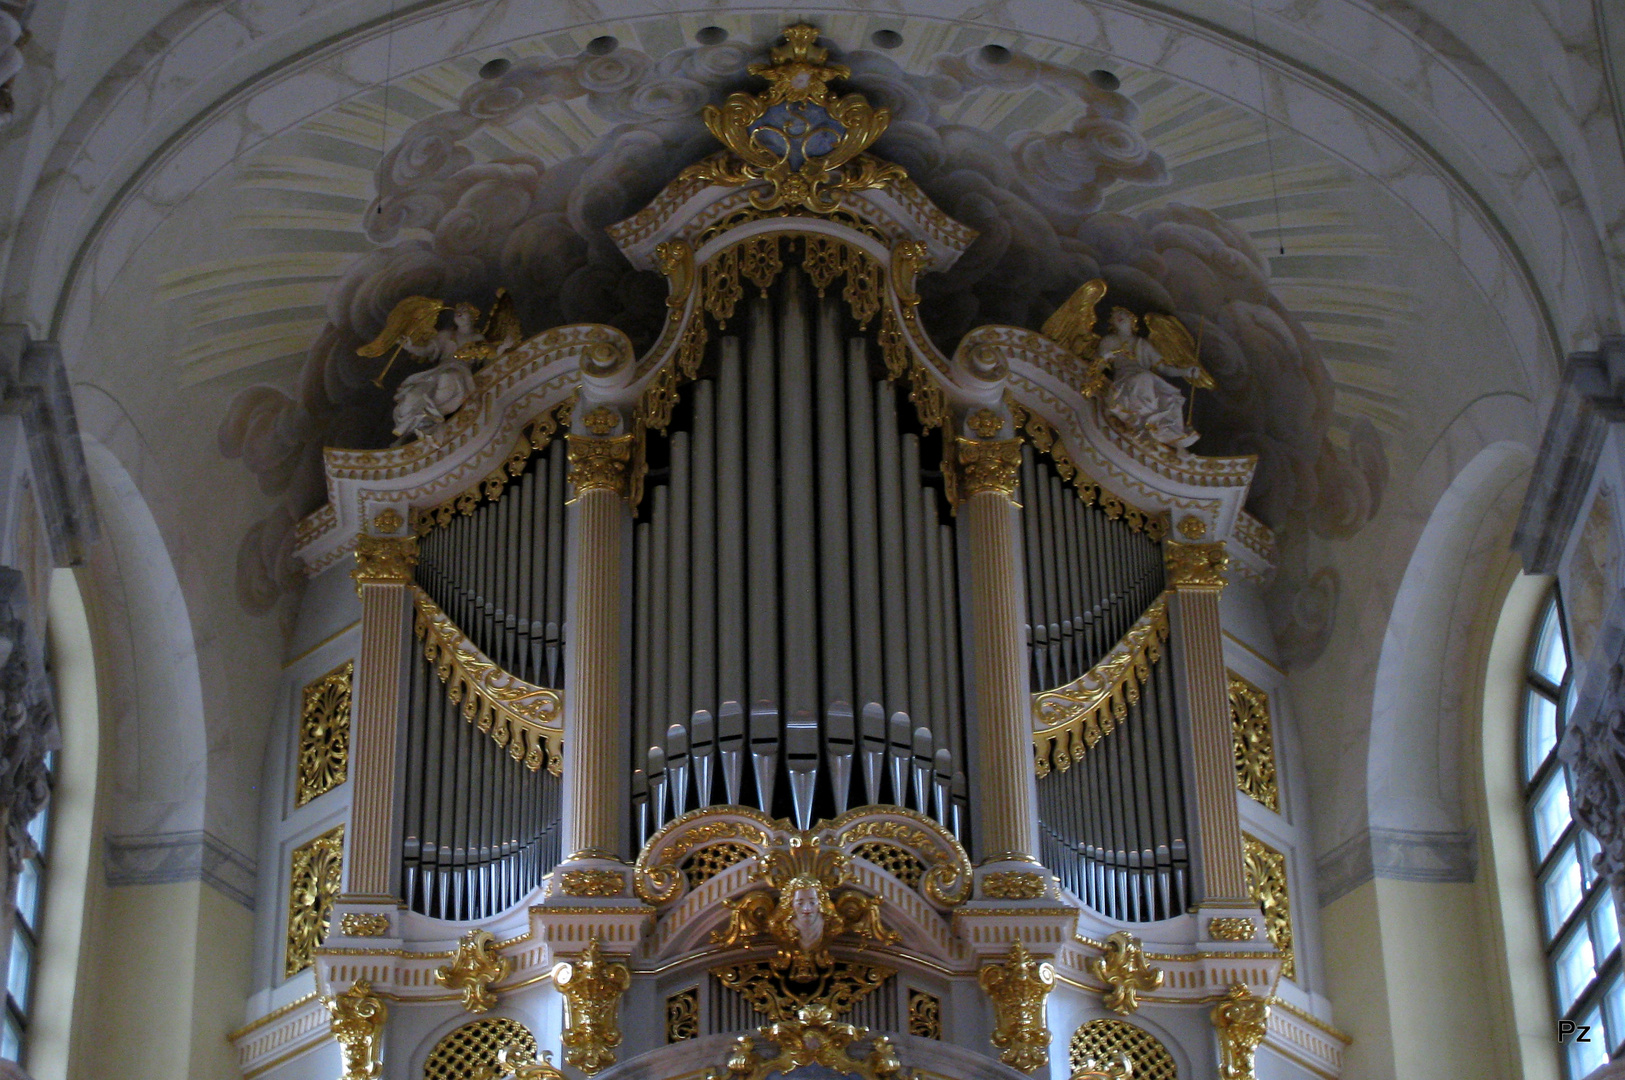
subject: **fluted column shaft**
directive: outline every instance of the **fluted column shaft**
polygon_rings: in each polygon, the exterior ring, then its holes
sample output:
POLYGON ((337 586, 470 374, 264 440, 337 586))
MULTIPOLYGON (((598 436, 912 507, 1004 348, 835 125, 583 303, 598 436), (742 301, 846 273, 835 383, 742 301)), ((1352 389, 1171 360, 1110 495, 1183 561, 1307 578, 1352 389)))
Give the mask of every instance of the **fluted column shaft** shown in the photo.
POLYGON ((569 438, 570 479, 577 495, 573 502, 575 545, 567 618, 570 630, 566 681, 562 819, 563 850, 567 859, 622 859, 628 802, 625 743, 621 730, 622 578, 633 436, 604 437, 572 434, 569 438))
POLYGON ((1189 714, 1194 783, 1200 838, 1201 902, 1250 904, 1245 877, 1244 856, 1236 795, 1233 739, 1219 606, 1227 560, 1224 544, 1184 544, 1169 542, 1165 545, 1168 579, 1174 593, 1173 626, 1178 677, 1189 714))
POLYGON ((1030 700, 1025 650, 1024 619, 1018 537, 1019 512, 1013 498, 1020 457, 1019 439, 985 443, 959 438, 958 496, 970 554, 970 594, 973 635, 977 751, 977 852, 980 861, 1036 861, 1038 822, 1030 700))
POLYGON ((354 901, 393 901, 399 894, 400 817, 396 807, 402 729, 399 720, 405 672, 403 664, 410 608, 409 587, 417 553, 416 538, 361 536, 357 539, 355 579, 362 610, 359 651, 355 668, 350 738, 349 781, 353 788, 343 867, 344 899, 354 901))

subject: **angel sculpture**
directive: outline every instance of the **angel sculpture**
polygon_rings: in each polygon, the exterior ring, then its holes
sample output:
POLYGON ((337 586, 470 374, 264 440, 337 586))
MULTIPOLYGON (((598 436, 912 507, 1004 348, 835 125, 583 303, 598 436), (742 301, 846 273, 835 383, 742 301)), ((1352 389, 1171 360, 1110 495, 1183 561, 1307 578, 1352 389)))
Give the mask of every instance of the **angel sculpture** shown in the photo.
POLYGON ((441 424, 467 401, 474 389, 473 364, 497 358, 512 349, 522 336, 510 296, 501 288, 482 329, 475 329, 481 315, 479 308, 466 302, 453 305, 428 297, 412 295, 399 301, 391 312, 382 331, 372 341, 356 350, 361 357, 378 357, 389 351, 389 359, 374 383, 379 386, 402 350, 431 367, 405 377, 395 391, 394 432, 398 437, 421 436, 441 424), (451 325, 442 328, 439 321, 444 313, 451 312, 451 325))
POLYGON ((1162 445, 1184 448, 1195 442, 1200 435, 1185 421, 1185 395, 1161 375, 1183 377, 1193 388, 1213 388, 1213 380, 1200 363, 1195 343, 1179 319, 1156 312, 1145 315, 1148 337, 1137 336, 1137 316, 1120 306, 1112 310, 1109 332, 1098 341, 1096 354, 1112 366, 1112 383, 1105 400, 1108 413, 1137 435, 1143 433, 1162 445))

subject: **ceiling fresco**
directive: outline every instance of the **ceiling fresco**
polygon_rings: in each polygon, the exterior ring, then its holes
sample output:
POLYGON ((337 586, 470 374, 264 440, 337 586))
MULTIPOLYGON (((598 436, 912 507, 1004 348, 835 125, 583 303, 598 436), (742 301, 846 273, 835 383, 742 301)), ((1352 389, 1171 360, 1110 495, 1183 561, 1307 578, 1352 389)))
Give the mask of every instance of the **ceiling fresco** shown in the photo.
MULTIPOLYGON (((1337 571, 1311 564, 1302 537, 1343 538, 1357 533, 1380 507, 1395 445, 1415 420, 1399 386, 1396 333, 1418 304, 1395 267, 1390 228, 1371 223, 1369 181, 1251 110, 1186 86, 1168 74, 1117 66, 1077 48, 918 18, 826 18, 825 41, 853 71, 851 85, 892 110, 894 121, 875 152, 902 164, 943 210, 982 234, 951 272, 922 278, 923 317, 945 351, 975 324, 1014 323, 1035 328, 1084 279, 1105 275, 1120 302, 1179 313, 1199 335, 1219 390, 1197 398, 1198 452, 1259 454, 1252 508, 1281 535, 1283 554, 1273 616, 1288 659, 1307 662, 1324 648, 1338 600, 1337 571)), ((190 197, 152 241, 168 246, 211 220, 204 258, 150 283, 179 333, 173 360, 182 386, 230 390, 216 435, 219 454, 238 460, 274 504, 240 543, 236 595, 245 610, 265 613, 300 582, 291 554, 292 522, 322 502, 320 447, 388 444, 389 394, 370 385, 377 365, 355 356, 401 296, 418 293, 485 302, 499 284, 517 295, 527 333, 569 321, 611 322, 645 344, 663 311, 664 282, 629 268, 602 230, 637 210, 684 166, 716 149, 698 111, 742 84, 742 71, 777 35, 776 18, 734 19, 726 36, 669 17, 618 23, 511 43, 494 71, 489 51, 392 78, 270 140, 190 197)))

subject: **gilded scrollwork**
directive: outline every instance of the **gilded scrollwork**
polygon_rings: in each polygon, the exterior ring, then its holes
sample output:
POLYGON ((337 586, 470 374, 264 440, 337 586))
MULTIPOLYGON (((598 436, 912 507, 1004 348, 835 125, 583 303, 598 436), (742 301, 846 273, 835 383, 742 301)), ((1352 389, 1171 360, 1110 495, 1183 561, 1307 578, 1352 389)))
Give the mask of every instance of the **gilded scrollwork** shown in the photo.
POLYGON ((1256 1049, 1265 1038, 1270 1010, 1268 1001, 1250 994, 1245 986, 1238 984, 1230 987, 1226 995, 1209 1014, 1220 1044, 1220 1080, 1256 1080, 1255 1063, 1256 1049))
POLYGON ((724 1070, 710 1070, 706 1080, 763 1080, 776 1074, 787 1074, 805 1066, 821 1066, 841 1074, 858 1076, 862 1080, 903 1080, 904 1071, 891 1040, 885 1036, 870 1036, 866 1030, 837 1020, 829 1006, 813 1004, 800 1007, 795 1016, 760 1028, 755 1038, 743 1034, 735 1040, 724 1070), (765 1040, 777 1048, 771 1056, 758 1050, 757 1039, 765 1040), (871 1046, 866 1054, 855 1053, 867 1039, 871 1046))
POLYGON ((474 484, 432 506, 412 512, 412 527, 416 536, 425 536, 435 528, 447 525, 458 515, 469 516, 484 501, 494 501, 502 496, 513 479, 523 474, 532 456, 546 449, 558 432, 568 428, 575 402, 573 396, 547 410, 524 426, 512 449, 499 466, 474 484))
POLYGON ((1245 917, 1222 917, 1212 917, 1208 921, 1208 934, 1213 940, 1235 942, 1256 940, 1257 928, 1253 920, 1245 917))
POLYGON ((1231 671, 1228 675, 1228 692, 1232 724, 1237 789, 1274 812, 1279 810, 1279 793, 1268 694, 1231 671))
POLYGON ((724 989, 740 994, 754 1010, 771 1020, 793 1019, 802 1007, 813 1004, 828 1007, 835 1016, 845 1015, 860 1001, 883 986, 896 971, 887 967, 853 961, 837 960, 805 979, 792 979, 787 971, 776 969, 770 959, 719 966, 710 970, 724 989))
POLYGON ((1254 837, 1244 833, 1243 840, 1246 879, 1249 893, 1263 914, 1267 936, 1274 947, 1282 956, 1282 977, 1295 979, 1295 964, 1290 903, 1285 855, 1254 837))
POLYGON ((460 704, 463 716, 507 750, 509 756, 534 772, 545 764, 551 773, 559 775, 562 758, 562 696, 559 691, 530 684, 504 671, 475 646, 423 590, 414 587, 412 593, 415 610, 414 631, 423 644, 425 658, 433 665, 439 678, 448 686, 448 699, 460 704))
POLYGON ((986 874, 982 881, 982 894, 991 899, 1027 900, 1043 898, 1047 890, 1046 880, 1043 874, 1020 871, 997 871, 986 874))
POLYGON ((1103 1003, 1109 1009, 1125 1016, 1139 1007, 1139 993, 1160 989, 1164 980, 1164 971, 1150 966, 1140 941, 1127 931, 1116 931, 1107 938, 1103 956, 1089 961, 1089 972, 1110 988, 1103 994, 1103 1003))
POLYGON ((566 896, 585 897, 613 897, 623 895, 627 889, 624 874, 614 870, 576 870, 561 872, 561 890, 566 896))
POLYGON ((344 992, 321 999, 329 1014, 330 1033, 340 1046, 342 1066, 340 1080, 378 1080, 382 1075, 382 1035, 389 1011, 385 1002, 375 993, 367 980, 357 980, 344 992))
POLYGON ((1087 673, 1065 686, 1033 695, 1037 775, 1044 777, 1053 769, 1064 771, 1081 760, 1084 754, 1128 716, 1128 705, 1137 702, 1169 635, 1166 594, 1153 601, 1120 642, 1087 673))
POLYGON ((614 1051, 622 1041, 618 1015, 621 998, 630 985, 630 972, 625 964, 605 957, 596 934, 575 961, 558 963, 553 970, 551 978, 565 999, 565 1023, 561 1039, 565 1052, 565 1062, 590 1076, 614 1064, 617 1059, 614 1051))
POLYGON ((487 929, 470 930, 461 940, 451 962, 436 969, 433 976, 438 984, 461 992, 464 1010, 473 1013, 486 1012, 497 1003, 497 996, 489 987, 507 976, 512 969, 513 959, 501 955, 495 938, 487 929))
POLYGON ((1050 1034, 1047 1021, 1046 999, 1055 986, 1055 972, 1051 962, 1033 957, 1018 937, 1003 963, 983 965, 978 981, 994 1007, 995 1028, 990 1041, 1001 1050, 1000 1060, 1018 1070, 1030 1073, 1048 1065, 1050 1034))
POLYGON ((889 125, 889 110, 873 108, 859 93, 836 97, 828 83, 851 75, 847 66, 828 63, 828 51, 816 45, 818 29, 801 23, 785 29, 786 44, 772 49, 770 62, 751 64, 750 73, 768 80, 769 88, 758 94, 734 93, 720 106, 707 106, 702 115, 710 132, 729 149, 684 170, 678 180, 698 179, 728 186, 761 185, 751 196, 752 206, 763 211, 796 206, 819 214, 837 210, 846 192, 884 186, 906 178, 903 168, 862 154, 889 125))
POLYGON ((700 1034, 699 993, 698 988, 691 988, 666 998, 666 1040, 667 1044, 698 1038, 700 1034))
POLYGON ((342 915, 340 925, 341 933, 353 937, 382 937, 388 934, 390 927, 389 916, 379 913, 362 913, 350 912, 342 915))
POLYGON ((911 988, 908 993, 907 1008, 907 1027, 909 1035, 921 1038, 942 1039, 942 1012, 941 1001, 937 996, 925 991, 911 988))
POLYGON ((330 925, 332 904, 341 889, 344 834, 344 826, 340 825, 293 849, 290 868, 287 935, 284 951, 284 976, 290 978, 311 965, 317 948, 326 936, 330 925))
POLYGON ((296 789, 296 806, 301 806, 344 783, 347 778, 353 661, 348 661, 303 687, 296 789))

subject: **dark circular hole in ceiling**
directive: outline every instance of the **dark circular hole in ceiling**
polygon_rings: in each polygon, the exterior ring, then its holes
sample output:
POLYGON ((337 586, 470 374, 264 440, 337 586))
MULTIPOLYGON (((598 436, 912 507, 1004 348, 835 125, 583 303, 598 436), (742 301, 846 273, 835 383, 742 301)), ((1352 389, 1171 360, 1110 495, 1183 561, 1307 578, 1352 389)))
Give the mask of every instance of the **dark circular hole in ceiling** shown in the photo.
POLYGON ((496 79, 507 73, 512 67, 511 61, 506 58, 496 58, 487 62, 480 67, 478 74, 483 79, 496 79))
POLYGON ((998 65, 1007 64, 1011 59, 1012 55, 1009 49, 995 44, 990 44, 982 47, 980 51, 981 58, 988 63, 998 65))
POLYGON ((586 45, 586 50, 589 54, 601 56, 611 53, 618 48, 619 42, 615 36, 605 35, 593 39, 586 45))
POLYGON ((700 44, 707 45, 714 45, 722 43, 728 39, 730 33, 725 29, 718 26, 706 26, 697 31, 695 37, 700 44))
POLYGON ((1121 84, 1120 79, 1113 72, 1103 69, 1096 69, 1089 73, 1090 80, 1098 87, 1108 91, 1116 91, 1121 84))
POLYGON ((900 46, 903 40, 902 36, 897 30, 883 29, 874 32, 871 36, 871 42, 877 47, 885 49, 894 49, 900 46))

